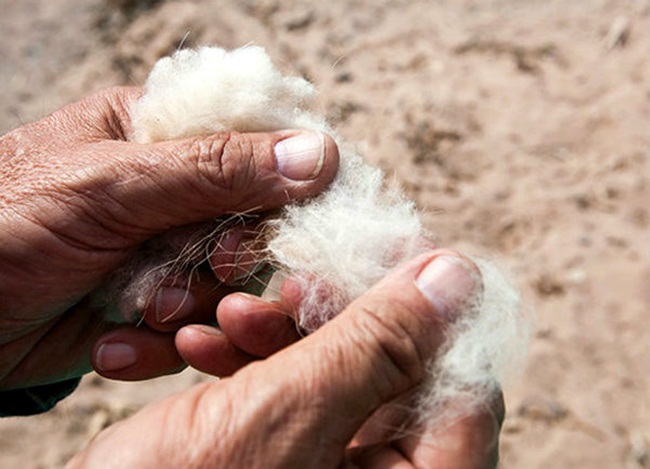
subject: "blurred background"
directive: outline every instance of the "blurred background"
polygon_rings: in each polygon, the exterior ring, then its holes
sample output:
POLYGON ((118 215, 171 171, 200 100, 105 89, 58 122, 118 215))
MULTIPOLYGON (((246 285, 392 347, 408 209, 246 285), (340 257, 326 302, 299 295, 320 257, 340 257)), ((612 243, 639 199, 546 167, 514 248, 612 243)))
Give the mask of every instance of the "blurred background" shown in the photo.
MULTIPOLYGON (((438 244, 493 258, 510 271, 523 294, 525 306, 536 315, 536 326, 523 376, 506 384, 507 417, 501 443, 502 469, 649 469, 650 465, 650 168, 647 157, 650 146, 650 0, 428 0, 332 0, 317 3, 304 0, 179 1, 169 0, 0 0, 0 132, 6 132, 106 86, 141 85, 155 60, 181 47, 214 44, 229 48, 251 43, 262 45, 285 71, 307 77, 320 89, 319 106, 346 139, 358 143, 368 161, 385 169, 417 202, 438 244)), ((89 374, 78 391, 45 416, 0 419, 0 469, 58 468, 104 426, 126 416, 148 402, 209 378, 192 371, 144 383, 115 383, 89 374)))

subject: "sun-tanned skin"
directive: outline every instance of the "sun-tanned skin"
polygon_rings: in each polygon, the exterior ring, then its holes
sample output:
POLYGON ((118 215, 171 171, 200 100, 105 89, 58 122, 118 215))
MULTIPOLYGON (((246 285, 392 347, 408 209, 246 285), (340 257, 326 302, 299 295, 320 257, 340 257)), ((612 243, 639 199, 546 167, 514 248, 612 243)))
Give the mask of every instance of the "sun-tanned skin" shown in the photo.
MULTIPOLYGON (((297 131, 251 134, 228 133, 152 145, 137 144, 124 140, 130 131, 128 109, 141 94, 138 88, 112 89, 67 107, 35 123, 14 130, 0 139, 0 176, 4 182, 0 200, 0 266, 0 354, 0 389, 42 384, 90 371, 89 352, 92 346, 111 327, 87 298, 115 268, 122 264, 144 241, 171 228, 210 219, 228 212, 275 208, 291 200, 311 196, 322 190, 335 175, 339 155, 330 139, 319 176, 303 181, 290 179, 278 171, 272 148, 280 140, 302 135, 297 131)), ((134 347, 139 360, 121 378, 144 378, 176 370, 184 364, 173 347, 174 334, 158 332, 178 329, 180 323, 161 325, 153 313, 145 318, 149 328, 127 328, 121 332, 123 341, 134 347), (156 348, 155 357, 147 351, 156 348)), ((191 297, 196 309, 181 324, 212 316, 219 298, 229 292, 216 279, 205 276, 203 284, 194 284, 191 297)), ((178 301, 176 295, 162 293, 162 303, 178 301)), ((107 363, 109 349, 104 348, 107 363)))
MULTIPOLYGON (((178 306, 179 291, 164 291, 147 313, 145 327, 110 325, 88 299, 90 294, 145 241, 166 230, 252 207, 274 208, 290 200, 317 194, 335 176, 338 158, 336 147, 326 136, 322 169, 314 179, 298 180, 305 167, 281 174, 272 149, 279 140, 301 137, 298 131, 258 134, 225 134, 153 145, 138 145, 124 140, 129 131, 128 107, 141 93, 140 89, 122 88, 106 91, 7 134, 0 141, 0 176, 4 182, 0 203, 0 389, 15 389, 61 380, 84 373, 93 365, 102 375, 120 379, 141 379, 168 373, 188 364, 230 378, 200 385, 149 407, 103 433, 69 463, 69 468, 137 467, 302 468, 446 468, 475 469, 495 466, 499 426, 503 416, 500 398, 486 405, 486 411, 449 426, 443 433, 418 433, 386 442, 377 430, 355 436, 373 412, 410 392, 422 380, 426 360, 435 356, 445 326, 458 314, 458 305, 479 287, 474 265, 450 251, 432 251, 399 268, 316 333, 300 341, 290 318, 296 294, 288 285, 280 302, 271 303, 236 293, 209 275, 189 292, 192 306, 178 320, 161 324, 155 306, 168 310, 178 306), (214 321, 216 304, 224 297, 216 312, 221 330, 200 324, 214 321)), ((379 429, 393 427, 401 422, 378 422, 379 429)))

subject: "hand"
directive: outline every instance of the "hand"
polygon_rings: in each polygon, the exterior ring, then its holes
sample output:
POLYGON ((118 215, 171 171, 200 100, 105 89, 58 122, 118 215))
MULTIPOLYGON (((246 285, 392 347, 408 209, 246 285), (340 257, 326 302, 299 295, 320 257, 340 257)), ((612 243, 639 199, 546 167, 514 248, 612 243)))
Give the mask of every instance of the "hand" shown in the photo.
MULTIPOLYGON (((126 141, 131 131, 128 110, 143 91, 135 88, 120 88, 104 92, 67 107, 35 123, 14 130, 0 139, 0 178, 4 183, 0 199, 0 378, 0 390, 37 385, 81 375, 90 369, 89 349, 112 327, 88 296, 145 241, 162 232, 229 213, 273 209, 291 200, 314 196, 334 177, 338 162, 337 148, 329 137, 297 131, 251 134, 227 133, 145 146, 126 141), (278 142, 296 137, 295 144, 280 146, 286 151, 274 152, 278 142), (302 144, 302 152, 286 152, 287 148, 302 144)), ((104 357, 94 357, 109 371, 130 362, 127 378, 148 377, 178 369, 183 364, 174 347, 169 325, 156 326, 158 314, 147 318, 150 329, 112 331, 110 347, 96 347, 104 357)), ((200 284, 190 291, 194 311, 187 311, 185 323, 212 314, 219 297, 231 291, 214 284, 200 284)), ((178 291, 167 291, 157 306, 168 311, 179 304, 178 291)), ((172 325, 177 329, 183 322, 172 325)))
POLYGON ((470 262, 446 251, 432 251, 398 268, 334 319, 313 334, 264 360, 251 363, 230 377, 214 383, 205 383, 147 407, 130 418, 108 428, 68 464, 68 469, 95 468, 164 468, 331 469, 354 468, 482 469, 496 466, 498 435, 503 413, 500 397, 486 404, 485 411, 439 430, 431 429, 396 436, 390 429, 399 428, 400 422, 394 420, 396 412, 377 412, 408 396, 424 378, 427 364, 436 354, 445 334, 445 327, 460 315, 467 301, 471 301, 481 288, 480 273, 470 262))

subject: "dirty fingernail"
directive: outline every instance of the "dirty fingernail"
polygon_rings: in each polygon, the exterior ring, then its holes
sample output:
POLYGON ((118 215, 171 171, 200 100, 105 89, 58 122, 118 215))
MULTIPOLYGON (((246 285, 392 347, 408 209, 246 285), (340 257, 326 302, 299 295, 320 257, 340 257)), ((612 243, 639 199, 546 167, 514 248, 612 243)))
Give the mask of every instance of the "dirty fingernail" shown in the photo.
POLYGON ((310 180, 315 178, 320 172, 322 168, 325 151, 325 142, 324 135, 316 132, 305 132, 298 135, 279 141, 275 146, 274 150, 279 172, 289 179, 296 180, 310 180))
POLYGON ((131 366, 135 364, 137 360, 137 353, 133 347, 124 343, 106 343, 99 346, 96 353, 96 360, 97 368, 101 371, 117 371, 131 366))
POLYGON ((156 295, 155 304, 155 311, 156 321, 162 324, 187 318, 194 310, 196 303, 193 295, 188 290, 179 288, 169 287, 159 289, 156 295))
POLYGON ((438 315, 447 321, 452 322, 477 300, 481 283, 480 275, 463 259, 451 256, 440 256, 435 258, 421 271, 416 280, 416 285, 434 307, 438 315))

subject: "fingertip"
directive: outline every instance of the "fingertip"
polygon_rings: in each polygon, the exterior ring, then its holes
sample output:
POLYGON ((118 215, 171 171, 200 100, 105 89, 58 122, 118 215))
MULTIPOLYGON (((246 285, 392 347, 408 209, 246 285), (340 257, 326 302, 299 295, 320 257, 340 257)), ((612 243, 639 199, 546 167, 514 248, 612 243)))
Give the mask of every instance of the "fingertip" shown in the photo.
POLYGON ((232 289, 217 282, 211 274, 203 273, 188 280, 184 283, 179 281, 169 282, 159 286, 152 299, 144 309, 144 321, 151 329, 162 332, 175 332, 181 327, 190 323, 214 323, 216 309, 221 298, 230 293, 232 289))
POLYGON ((288 313, 284 311, 280 303, 266 301, 258 297, 244 293, 235 293, 224 298, 217 308, 218 323, 223 331, 235 345, 251 355, 266 357, 294 342, 300 338, 296 324, 288 313))
POLYGON ((280 300, 283 310, 289 314, 295 321, 297 318, 300 305, 305 293, 299 279, 289 276, 283 279, 280 289, 280 300))
POLYGON ((222 234, 214 241, 210 251, 209 261, 211 269, 218 280, 223 283, 229 282, 235 278, 236 261, 238 249, 245 234, 245 229, 237 227, 222 234))
POLYGON ((307 181, 322 177, 328 180, 332 175, 332 171, 338 167, 339 159, 338 147, 332 137, 324 133, 309 131, 301 131, 279 141, 273 146, 278 170, 285 177, 294 181, 307 181))
POLYGON ((189 325, 179 330, 176 335, 175 342, 176 348, 187 364, 198 370, 215 376, 224 377, 229 376, 256 359, 254 357, 237 348, 222 331, 214 327, 202 325, 189 325))
POLYGON ((208 261, 215 276, 222 283, 229 286, 241 286, 254 279, 256 274, 264 268, 264 259, 265 247, 260 235, 261 231, 256 225, 251 223, 235 227, 226 231, 213 241, 208 261))
POLYGON ((97 373, 107 378, 127 381, 148 379, 181 371, 186 366, 174 345, 174 335, 162 333, 143 328, 123 327, 104 334, 96 341, 91 352, 91 363, 97 373))
POLYGON ((137 351, 134 347, 127 343, 119 342, 102 342, 97 348, 94 361, 95 369, 100 372, 115 372, 130 367, 136 363, 138 359, 137 351))
POLYGON ((336 142, 330 134, 323 133, 322 135, 324 147, 324 155, 321 169, 318 176, 323 182, 327 184, 333 180, 338 171, 340 163, 340 152, 336 142))
POLYGON ((479 269, 470 261, 454 252, 441 250, 435 253, 430 261, 423 266, 415 279, 415 285, 432 306, 437 316, 448 323, 452 323, 463 313, 465 308, 476 301, 482 290, 482 281, 479 269))

